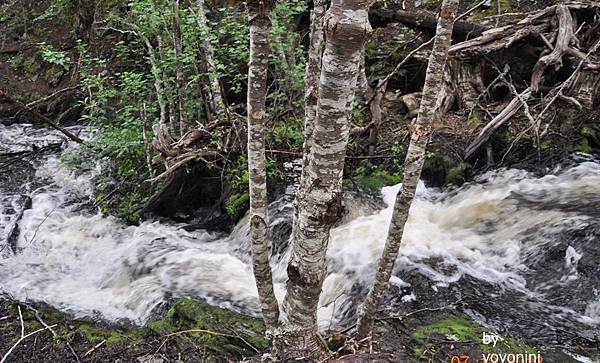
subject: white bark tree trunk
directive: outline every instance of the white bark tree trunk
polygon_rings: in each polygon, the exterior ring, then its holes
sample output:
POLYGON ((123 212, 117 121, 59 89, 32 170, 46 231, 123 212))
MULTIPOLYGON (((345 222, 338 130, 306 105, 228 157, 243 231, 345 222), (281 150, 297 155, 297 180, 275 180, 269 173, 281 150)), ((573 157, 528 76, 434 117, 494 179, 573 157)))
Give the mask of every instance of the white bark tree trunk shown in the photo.
POLYGON ((305 70, 305 97, 304 95, 305 109, 304 142, 303 147, 304 156, 307 156, 310 150, 310 145, 308 141, 311 137, 315 119, 317 103, 319 92, 319 79, 321 72, 321 64, 323 51, 324 33, 324 23, 327 4, 326 0, 315 0, 313 9, 311 13, 311 19, 310 42, 308 54, 308 58, 305 70))
POLYGON ((178 97, 179 119, 179 130, 181 138, 187 131, 188 122, 186 109, 187 101, 186 82, 182 62, 182 43, 180 22, 179 9, 180 11, 179 0, 173 0, 173 39, 175 56, 176 76, 177 93, 178 97))
POLYGON ((264 131, 266 115, 267 72, 269 53, 269 36, 271 25, 272 2, 268 1, 250 0, 247 4, 250 33, 250 56, 248 74, 247 110, 248 130, 248 166, 250 181, 249 189, 250 201, 251 247, 254 273, 259 294, 262 312, 267 328, 271 330, 277 326, 279 318, 279 306, 274 294, 271 268, 269 262, 269 256, 267 206, 267 183, 265 161, 265 154, 264 131))
POLYGON ((304 170, 298 193, 298 213, 293 232, 288 273, 287 293, 283 305, 285 315, 282 320, 283 326, 275 342, 279 355, 288 359, 303 357, 310 358, 321 353, 322 348, 317 335, 316 312, 323 280, 326 274, 326 257, 330 228, 337 218, 341 199, 341 184, 350 126, 349 112, 356 85, 361 54, 367 34, 370 30, 367 0, 333 0, 327 14, 325 50, 323 54, 314 126, 306 141, 309 152, 305 159, 304 170))
POLYGON ((208 26, 205 13, 204 0, 197 0, 198 13, 197 20, 203 38, 205 59, 207 64, 208 76, 210 88, 212 108, 217 116, 218 117, 223 115, 225 109, 222 95, 219 80, 216 74, 217 70, 214 61, 214 50, 210 42, 209 35, 208 26))
MULTIPOLYGON (((307 165, 307 158, 309 154, 316 114, 319 91, 319 79, 321 72, 321 64, 323 52, 324 40, 324 26, 327 4, 327 0, 315 0, 313 9, 311 12, 311 23, 308 54, 308 57, 305 69, 304 88, 305 89, 304 102, 305 117, 304 122, 303 161, 303 165, 307 165)), ((293 230, 297 229, 299 199, 297 197, 294 201, 294 211, 293 230)), ((303 168, 301 174, 301 183, 307 179, 304 176, 306 168, 303 168)))
MULTIPOLYGON (((164 83, 167 102, 168 108, 168 114, 170 129, 170 133, 173 138, 177 137, 176 136, 177 124, 176 120, 175 103, 172 95, 169 91, 172 85, 168 80, 168 75, 166 71, 162 65, 161 66, 162 78, 164 83)), ((158 48, 158 54, 161 60, 161 62, 165 60, 166 56, 165 57, 164 43, 161 35, 156 35, 156 37, 158 48)))
POLYGON ((383 295, 388 289, 389 281, 399 250, 405 225, 416 190, 424 162, 426 148, 430 137, 436 106, 437 95, 442 85, 445 65, 450 45, 454 19, 458 8, 459 0, 444 0, 438 17, 438 21, 433 48, 429 60, 420 108, 413 130, 411 139, 404 165, 405 169, 402 187, 397 196, 384 249, 372 287, 365 301, 360 309, 357 327, 357 334, 360 339, 371 335, 375 313, 383 295))
POLYGON ((146 36, 142 35, 142 38, 148 49, 149 60, 151 67, 151 72, 153 76, 154 80, 154 86, 159 107, 160 111, 160 124, 166 124, 166 118, 167 108, 163 92, 163 84, 162 73, 159 66, 159 59, 155 49, 150 41, 146 36))

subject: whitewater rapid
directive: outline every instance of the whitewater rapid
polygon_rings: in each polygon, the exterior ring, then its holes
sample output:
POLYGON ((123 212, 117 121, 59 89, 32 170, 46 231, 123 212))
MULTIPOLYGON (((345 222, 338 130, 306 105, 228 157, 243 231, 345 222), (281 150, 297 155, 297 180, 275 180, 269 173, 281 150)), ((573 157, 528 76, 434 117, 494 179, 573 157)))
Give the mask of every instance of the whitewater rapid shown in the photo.
MULTIPOLYGON (((63 165, 55 155, 38 164, 36 178, 41 187, 23 191, 31 197, 31 208, 25 211, 19 223, 20 233, 16 242, 17 252, 0 260, 0 292, 17 300, 44 302, 78 316, 92 316, 112 321, 127 320, 137 324, 145 323, 155 308, 172 297, 186 296, 204 299, 214 304, 252 315, 259 314, 256 290, 249 255, 249 230, 247 218, 243 218, 229 235, 204 231, 185 232, 182 225, 149 221, 131 227, 112 217, 88 211, 93 192, 89 173, 78 173, 63 165)), ((420 185, 411 212, 392 283, 398 286, 408 286, 403 277, 416 272, 431 279, 431 289, 443 289, 467 276, 543 301, 548 293, 577 282, 579 275, 577 265, 589 252, 579 245, 566 247, 557 281, 536 280, 533 271, 543 251, 566 242, 556 237, 565 231, 580 231, 598 223, 600 200, 600 163, 590 158, 539 178, 521 170, 498 170, 482 175, 474 182, 459 189, 441 191, 420 185)), ((328 255, 328 274, 324 284, 318 318, 322 328, 336 327, 351 317, 357 304, 372 280, 376 262, 382 251, 396 193, 400 186, 396 185, 380 191, 386 206, 381 210, 356 217, 332 229, 328 255)), ((584 308, 577 309, 558 305, 560 312, 595 329, 600 323, 600 292, 596 289, 584 303, 584 308)), ((280 253, 272 257, 277 296, 282 299, 285 287, 286 253, 280 253)), ((291 208, 285 199, 273 203, 270 210, 272 224, 289 222, 291 208)), ((416 298, 412 294, 402 299, 408 302, 416 298)))

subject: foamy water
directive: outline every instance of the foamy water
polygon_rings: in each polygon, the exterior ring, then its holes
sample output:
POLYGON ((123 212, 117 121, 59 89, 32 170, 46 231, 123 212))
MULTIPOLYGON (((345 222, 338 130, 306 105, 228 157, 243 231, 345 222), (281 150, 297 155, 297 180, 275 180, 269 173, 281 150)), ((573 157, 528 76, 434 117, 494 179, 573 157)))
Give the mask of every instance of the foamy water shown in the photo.
MULTIPOLYGON (((249 259, 247 218, 242 219, 230 235, 225 236, 204 231, 185 232, 181 225, 151 222, 129 227, 114 218, 84 211, 80 207, 82 201, 89 200, 92 190, 88 174, 78 175, 65 167, 54 156, 39 167, 36 178, 47 181, 45 186, 31 192, 32 208, 25 211, 19 225, 21 232, 17 241, 17 253, 0 260, 0 291, 19 300, 42 301, 79 316, 95 316, 114 321, 125 319, 143 325, 154 308, 171 296, 189 296, 254 315, 258 315, 257 293, 249 259)), ((417 271, 442 287, 469 276, 543 299, 548 288, 559 288, 578 278, 576 266, 587 251, 569 247, 564 257, 564 281, 533 285, 528 280, 531 262, 540 257, 540 251, 565 242, 555 239, 560 231, 584 229, 596 219, 583 209, 571 207, 584 200, 587 207, 600 206, 600 162, 584 161, 573 167, 539 178, 518 170, 501 170, 481 176, 477 182, 454 191, 431 190, 419 184, 417 198, 412 208, 393 283, 403 285, 402 274, 417 271)), ((318 315, 322 329, 333 326, 347 318, 357 300, 356 291, 364 291, 369 286, 384 243, 395 197, 400 185, 381 190, 387 208, 372 214, 358 217, 332 230, 328 252, 329 264, 318 315)), ((591 325, 600 324, 600 297, 597 291, 583 313, 564 308, 573 317, 591 325)), ((279 298, 283 297, 285 285, 285 254, 273 256, 274 277, 279 298)), ((285 221, 290 215, 274 211, 271 217, 277 223, 285 221)), ((408 303, 415 295, 404 298, 408 303)))

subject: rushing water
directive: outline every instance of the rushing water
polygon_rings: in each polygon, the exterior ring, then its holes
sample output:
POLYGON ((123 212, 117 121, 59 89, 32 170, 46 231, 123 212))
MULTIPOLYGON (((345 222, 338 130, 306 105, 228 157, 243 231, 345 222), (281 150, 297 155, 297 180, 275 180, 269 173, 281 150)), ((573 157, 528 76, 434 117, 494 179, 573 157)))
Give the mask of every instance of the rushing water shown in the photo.
MULTIPOLYGON (((420 185, 407 227, 401 253, 392 283, 404 287, 410 286, 406 279, 413 275, 425 276, 429 282, 425 288, 433 294, 450 286, 463 284, 485 298, 510 320, 534 322, 579 331, 595 340, 600 329, 600 284, 598 262, 600 255, 600 162, 580 156, 571 166, 558 169, 541 178, 520 170, 499 170, 480 176, 476 182, 454 190, 433 190, 420 185)), ((89 212, 92 187, 89 174, 77 174, 61 164, 55 155, 37 163, 35 183, 23 186, 21 193, 31 196, 31 209, 25 210, 19 224, 16 251, 0 261, 0 292, 21 300, 42 301, 79 316, 95 316, 114 321, 124 319, 141 324, 148 319, 153 309, 171 296, 188 296, 205 299, 215 304, 251 314, 258 313, 257 294, 249 261, 248 220, 244 217, 229 235, 201 231, 187 232, 180 225, 148 221, 136 226, 128 226, 116 219, 89 212)), ((328 251, 329 265, 318 316, 323 328, 346 322, 352 317, 356 304, 372 279, 376 261, 383 247, 394 199, 399 185, 381 190, 386 207, 379 211, 359 213, 333 229, 328 251)), ((0 129, 0 147, 10 150, 25 150, 31 141, 56 140, 24 125, 0 129)), ((272 231, 290 223, 290 195, 271 204, 272 231)), ((277 294, 281 298, 284 291, 286 253, 274 253, 272 261, 277 294)), ((18 208, 7 206, 19 196, 13 192, 0 195, 0 232, 11 222, 11 214, 1 212, 18 208)), ((421 292, 416 290, 398 299, 400 303, 418 299, 421 292)))

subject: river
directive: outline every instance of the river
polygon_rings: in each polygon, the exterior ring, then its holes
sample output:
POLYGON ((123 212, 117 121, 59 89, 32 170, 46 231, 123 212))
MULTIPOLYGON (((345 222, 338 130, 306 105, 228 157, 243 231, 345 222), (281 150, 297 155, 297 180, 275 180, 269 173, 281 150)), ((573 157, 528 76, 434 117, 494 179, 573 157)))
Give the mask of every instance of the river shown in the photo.
MULTIPOLYGON (((516 332, 545 344, 567 345, 575 338, 598 343, 600 335, 600 162, 580 153, 541 177, 522 170, 502 169, 489 172, 458 189, 432 189, 420 184, 406 229, 404 241, 392 282, 402 293, 391 299, 397 304, 464 298, 464 310, 478 320, 501 331, 516 332)), ((155 308, 172 297, 187 296, 205 299, 214 304, 252 315, 258 315, 257 294, 250 265, 248 220, 244 217, 229 234, 198 230, 187 233, 181 224, 151 221, 133 227, 90 208, 93 192, 91 178, 97 169, 84 173, 71 170, 61 162, 57 151, 30 162, 36 174, 16 188, 0 188, 0 249, 4 250, 0 264, 0 293, 17 300, 43 302, 75 315, 143 324, 155 308), (18 226, 14 252, 9 246, 6 233, 17 222, 18 226), (32 208, 22 208, 29 197, 32 208)), ((328 256, 328 274, 324 284, 318 318, 322 329, 341 327, 352 321, 357 304, 364 295, 373 277, 376 261, 383 247, 397 186, 382 188, 382 210, 361 210, 361 203, 348 203, 347 208, 357 210, 332 230, 328 256)), ((37 130, 27 125, 0 126, 0 150, 15 152, 61 140, 61 136, 45 129, 37 130)), ((270 207, 271 231, 290 224, 292 192, 276 201, 270 207)), ((281 299, 284 293, 286 260, 285 243, 280 243, 272 258, 277 295, 281 299)))

